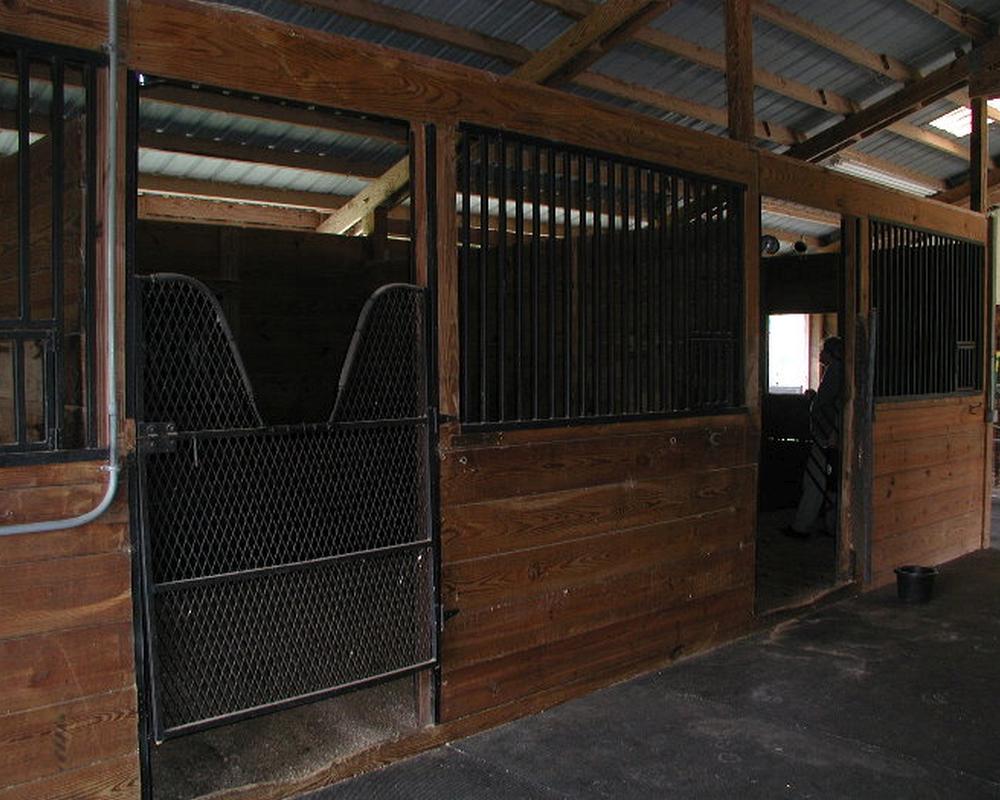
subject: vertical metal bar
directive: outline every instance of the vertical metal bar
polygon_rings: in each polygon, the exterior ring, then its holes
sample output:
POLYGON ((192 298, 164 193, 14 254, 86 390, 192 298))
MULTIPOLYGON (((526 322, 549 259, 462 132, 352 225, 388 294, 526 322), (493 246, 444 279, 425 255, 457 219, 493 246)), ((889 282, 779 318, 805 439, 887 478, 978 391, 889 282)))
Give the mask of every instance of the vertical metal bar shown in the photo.
POLYGON ((608 210, 609 224, 607 240, 608 247, 606 292, 604 298, 606 345, 604 354, 606 370, 606 414, 613 415, 616 410, 615 392, 614 388, 620 365, 615 357, 616 347, 617 324, 614 312, 617 277, 616 236, 618 205, 616 182, 617 163, 609 159, 607 163, 608 181, 608 210))
POLYGON ((515 354, 516 400, 516 414, 518 421, 525 418, 524 409, 523 340, 524 322, 523 307, 524 303, 523 282, 524 216, 524 144, 520 140, 516 143, 515 152, 516 163, 514 172, 516 184, 515 191, 515 241, 516 245, 515 270, 516 310, 515 314, 516 336, 515 354))
POLYGON ((659 172, 659 192, 658 223, 659 229, 657 255, 657 269, 660 274, 659 313, 660 336, 661 388, 661 411, 674 411, 674 405, 672 395, 672 316, 669 305, 672 301, 671 274, 668 257, 668 248, 669 244, 668 229, 669 220, 668 211, 670 203, 672 179, 664 173, 659 172))
POLYGON ((602 212, 602 165, 600 157, 593 160, 593 237, 592 258, 593 264, 591 285, 592 293, 591 305, 592 311, 592 345, 591 349, 593 368, 593 392, 594 414, 600 416, 604 409, 601 393, 603 346, 601 304, 606 295, 602 288, 602 277, 604 266, 602 232, 603 225, 602 212))
POLYGON ((498 236, 497 259, 498 276, 497 309, 498 316, 496 324, 498 359, 497 379, 498 383, 498 421, 507 420, 506 385, 507 362, 506 355, 506 332, 507 254, 507 182, 509 166, 507 156, 508 142, 502 133, 498 137, 499 154, 499 182, 497 187, 498 201, 498 236))
POLYGON ((577 155, 578 208, 579 220, 577 235, 579 241, 577 261, 578 288, 577 286, 578 352, 577 357, 579 398, 577 415, 585 417, 588 413, 587 377, 589 372, 587 358, 587 345, 589 310, 588 295, 588 259, 589 249, 587 245, 587 186, 588 160, 585 154, 581 153, 577 155))
POLYGON ((629 342, 632 332, 630 324, 628 303, 629 253, 631 235, 630 212, 630 166, 624 163, 621 166, 621 211, 622 217, 619 258, 620 287, 618 309, 621 332, 618 357, 621 365, 618 384, 616 388, 618 400, 616 408, 619 413, 627 413, 630 409, 628 390, 630 383, 629 342))
POLYGON ((18 252, 20 319, 25 322, 31 318, 30 299, 30 118, 30 62, 24 50, 17 50, 16 61, 18 77, 17 86, 18 172, 17 190, 18 194, 18 252))
POLYGON ((471 278, 470 273, 471 251, 471 196, 472 192, 470 131, 461 131, 460 136, 462 181, 461 185, 462 201, 461 270, 460 278, 461 292, 461 304, 460 315, 462 328, 460 361, 461 381, 461 411, 464 418, 468 420, 472 419, 470 412, 471 392, 470 350, 471 342, 471 278))
POLYGON ((489 370, 488 331, 488 305, 490 288, 489 273, 489 240, 490 165, 491 137, 484 133, 480 138, 479 154, 480 158, 479 192, 480 196, 480 227, 479 302, 478 314, 479 330, 479 385, 480 396, 478 420, 484 422, 491 419, 491 412, 488 401, 489 388, 488 377, 489 370))
POLYGON ((646 260, 645 273, 647 280, 647 342, 648 354, 647 411, 661 411, 660 392, 660 380, 659 299, 660 274, 657 266, 654 243, 659 231, 657 210, 659 199, 656 189, 657 179, 655 171, 651 169, 647 172, 647 225, 645 255, 646 260))
POLYGON ((556 418, 556 338, 557 334, 556 321, 556 234, 557 230, 556 213, 557 197, 556 184, 556 156, 554 148, 549 147, 547 155, 548 179, 548 226, 549 240, 547 273, 548 295, 548 347, 549 399, 548 418, 552 419, 556 418))
POLYGON ((51 447, 59 448, 62 444, 64 409, 64 370, 63 365, 65 338, 63 301, 64 289, 63 237, 64 199, 64 64, 60 58, 54 58, 52 65, 51 140, 52 159, 51 218, 51 256, 53 327, 52 377, 51 392, 45 392, 46 399, 51 397, 53 409, 48 419, 48 439, 51 447))
POLYGON ((568 418, 572 416, 572 306, 572 259, 573 255, 571 215, 571 163, 569 151, 563 151, 562 156, 563 180, 563 217, 564 228, 563 251, 564 279, 563 288, 564 320, 564 334, 563 338, 564 348, 564 416, 568 418))
POLYGON ((642 321, 639 284, 640 277, 639 262, 641 250, 642 188, 642 172, 640 167, 636 166, 633 171, 634 217, 632 240, 631 267, 632 272, 630 301, 633 333, 631 361, 633 374, 630 390, 631 395, 630 412, 635 413, 641 412, 642 344, 642 321))
POLYGON ((539 376, 540 372, 539 357, 539 284, 541 233, 541 177, 540 146, 536 143, 533 148, 532 172, 533 176, 532 197, 533 214, 532 219, 532 366, 532 419, 539 419, 539 376))
MULTIPOLYGON (((83 300, 81 304, 81 325, 85 325, 85 393, 87 411, 86 422, 86 440, 88 446, 97 446, 96 413, 97 391, 95 374, 96 366, 96 310, 95 305, 96 287, 97 209, 97 82, 96 68, 89 64, 85 68, 85 104, 86 146, 85 255, 83 283, 83 300)), ((138 91, 132 91, 129 95, 129 118, 132 122, 128 147, 129 158, 137 162, 138 154, 136 123, 138 116, 138 91)))

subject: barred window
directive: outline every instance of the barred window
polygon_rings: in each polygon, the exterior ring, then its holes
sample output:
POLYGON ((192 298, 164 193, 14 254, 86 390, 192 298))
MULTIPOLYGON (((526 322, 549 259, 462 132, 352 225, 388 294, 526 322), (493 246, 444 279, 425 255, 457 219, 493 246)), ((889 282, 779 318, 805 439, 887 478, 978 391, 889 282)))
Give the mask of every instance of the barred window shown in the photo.
POLYGON ((0 453, 84 448, 95 444, 93 388, 93 283, 96 172, 95 139, 96 66, 85 54, 18 44, 7 46, 0 40, 0 113, 6 122, 0 128, 0 453))
POLYGON ((873 221, 871 225, 871 244, 872 304, 877 313, 875 377, 874 384, 876 397, 904 397, 948 394, 980 390, 982 386, 983 356, 983 313, 984 247, 979 244, 903 226, 873 221))
POLYGON ((587 419, 616 419, 668 414, 705 413, 737 407, 743 403, 741 342, 743 318, 742 188, 626 159, 490 130, 465 127, 459 144, 461 415, 467 425, 501 426, 587 419))

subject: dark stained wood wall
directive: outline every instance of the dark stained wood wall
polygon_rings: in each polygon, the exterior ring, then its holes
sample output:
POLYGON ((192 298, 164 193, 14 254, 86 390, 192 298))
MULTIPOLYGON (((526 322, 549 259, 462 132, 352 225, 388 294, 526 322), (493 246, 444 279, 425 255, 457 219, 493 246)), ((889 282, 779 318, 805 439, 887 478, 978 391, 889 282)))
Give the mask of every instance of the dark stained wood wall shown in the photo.
POLYGON ((333 408, 341 366, 357 323, 358 314, 371 293, 382 284, 410 281, 409 242, 388 240, 389 259, 373 258, 366 238, 181 223, 141 221, 137 227, 136 260, 138 273, 177 272, 201 279, 219 296, 239 346, 263 416, 268 423, 325 422, 333 408))
MULTIPOLYGON (((138 735, 133 653, 131 584, 127 500, 122 490, 110 511, 98 521, 82 528, 47 533, 0 537, 0 800, 139 798, 138 735)), ((72 464, 0 468, 0 505, 5 523, 26 522, 84 513, 99 501, 105 478, 100 463, 81 462, 72 464)))
POLYGON ((874 428, 874 469, 872 551, 872 587, 895 581, 893 569, 906 564, 936 565, 982 547, 985 494, 985 430, 982 396, 877 404, 874 428))
POLYGON ((518 701, 557 687, 609 682, 728 639, 746 627, 752 614, 757 441, 745 415, 444 437, 441 452, 442 596, 446 617, 442 643, 442 720, 447 721, 518 701))

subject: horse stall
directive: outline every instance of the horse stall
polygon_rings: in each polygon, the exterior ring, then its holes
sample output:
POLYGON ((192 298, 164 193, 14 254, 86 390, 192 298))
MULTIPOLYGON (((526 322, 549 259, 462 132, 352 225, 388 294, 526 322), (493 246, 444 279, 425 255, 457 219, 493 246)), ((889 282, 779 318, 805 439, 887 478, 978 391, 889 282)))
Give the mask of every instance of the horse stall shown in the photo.
MULTIPOLYGON (((729 137, 665 120, 603 97, 618 81, 579 67, 597 96, 560 90, 567 67, 631 36, 655 9, 566 3, 567 30, 530 56, 508 77, 318 29, 318 18, 284 22, 223 4, 168 0, 23 2, 0 6, 0 607, 0 797, 286 798, 551 706, 767 627, 810 604, 883 586, 901 563, 939 564, 989 544, 994 270, 985 211, 986 143, 973 147, 971 209, 817 166, 880 107, 860 111, 782 154, 762 144, 778 130, 753 121, 754 74, 738 27, 730 32, 729 137), (820 343, 834 333, 844 342, 838 458, 830 469, 832 538, 819 541, 823 566, 802 577, 803 554, 773 535, 797 502, 811 442, 807 388, 818 388, 820 343), (770 378, 780 340, 777 317, 795 315, 803 367, 789 380, 770 378)), ((906 109, 970 81, 968 56, 934 83, 904 89, 906 109)), ((460 40, 483 48, 483 33, 460 40)))

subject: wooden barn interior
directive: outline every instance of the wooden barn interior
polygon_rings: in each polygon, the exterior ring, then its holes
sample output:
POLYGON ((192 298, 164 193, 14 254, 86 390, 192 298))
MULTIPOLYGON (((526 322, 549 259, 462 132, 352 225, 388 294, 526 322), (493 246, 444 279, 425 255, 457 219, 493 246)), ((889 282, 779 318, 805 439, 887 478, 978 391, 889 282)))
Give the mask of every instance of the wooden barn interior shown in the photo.
POLYGON ((902 565, 939 566, 990 546, 996 403, 996 221, 989 208, 1000 199, 1000 54, 995 1, 905 0, 664 0, 423 0, 23 0, 0 4, 0 798, 289 798, 683 660, 823 605, 886 588, 902 565), (829 398, 833 422, 817 422, 817 401, 829 398), (811 474, 817 506, 803 512, 811 474))

